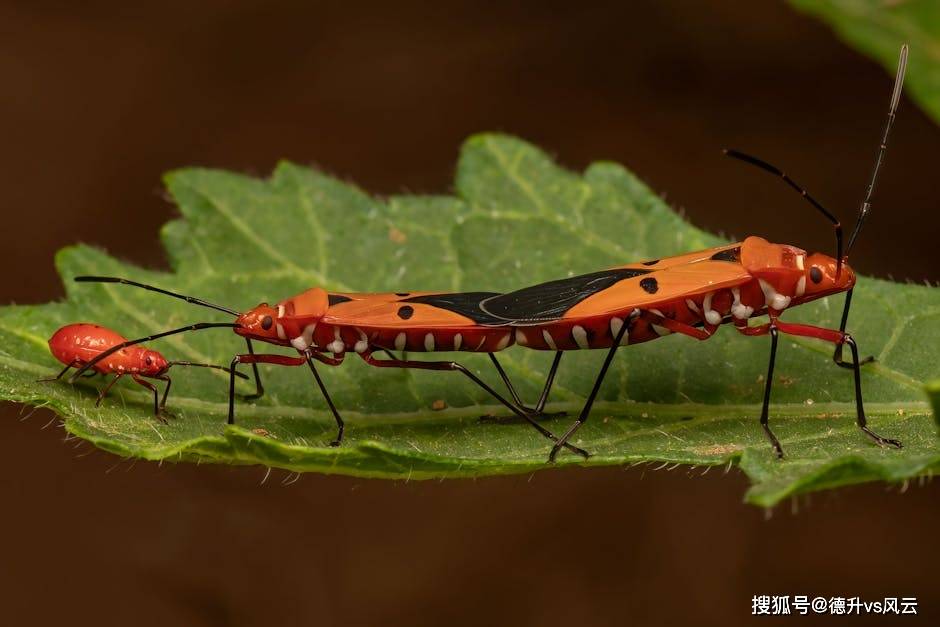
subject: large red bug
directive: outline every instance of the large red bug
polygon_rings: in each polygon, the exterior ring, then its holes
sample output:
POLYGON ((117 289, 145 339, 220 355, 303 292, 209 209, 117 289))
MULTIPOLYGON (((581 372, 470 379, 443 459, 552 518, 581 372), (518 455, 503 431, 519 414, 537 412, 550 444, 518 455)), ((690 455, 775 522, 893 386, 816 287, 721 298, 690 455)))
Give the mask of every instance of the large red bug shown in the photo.
MULTIPOLYGON (((167 373, 172 366, 192 366, 228 370, 222 366, 184 361, 169 361, 159 352, 137 345, 129 345, 111 353, 103 359, 95 359, 110 349, 128 343, 126 339, 111 329, 90 323, 77 323, 63 326, 51 336, 48 342, 51 354, 66 367, 55 377, 40 380, 45 381, 57 381, 72 368, 83 369, 87 365, 97 374, 116 374, 100 392, 96 402, 97 407, 114 384, 124 376, 128 376, 139 385, 154 393, 154 415, 159 418, 163 416, 172 381, 167 373), (161 400, 155 386, 144 378, 156 379, 167 382, 161 400)), ((247 379, 245 375, 238 373, 240 377, 247 379)))
POLYGON ((861 388, 860 361, 856 341, 845 332, 856 275, 847 264, 848 255, 870 211, 873 193, 900 98, 909 48, 903 45, 887 119, 869 185, 847 247, 843 246, 842 226, 837 218, 778 168, 754 157, 733 150, 725 153, 779 176, 833 224, 837 243, 835 258, 751 236, 739 243, 664 259, 652 260, 531 286, 511 293, 330 293, 317 287, 272 306, 264 303, 245 313, 144 284, 115 277, 76 277, 77 281, 118 282, 150 290, 235 315, 235 324, 201 323, 128 342, 106 351, 98 360, 123 347, 176 333, 214 326, 230 326, 248 341, 249 353, 233 358, 229 398, 229 423, 234 420, 234 370, 239 363, 252 363, 259 395, 263 391, 255 364, 308 365, 338 424, 338 445, 344 424, 313 363, 339 365, 347 352, 355 352, 372 366, 460 371, 554 442, 548 461, 553 461, 563 446, 587 455, 567 442, 586 420, 612 360, 620 345, 641 343, 674 332, 705 341, 723 324, 732 323, 744 336, 771 335, 771 348, 760 422, 778 457, 784 452, 768 424, 769 405, 779 333, 818 339, 835 344, 834 362, 853 371, 858 425, 876 443, 900 448, 900 442, 877 435, 866 424, 861 388), (534 420, 543 408, 564 350, 608 348, 607 354, 579 417, 559 439, 534 420), (493 354, 515 343, 531 349, 556 351, 538 406, 533 410, 525 408, 493 354), (488 353, 516 403, 510 403, 460 364, 451 361, 427 362, 395 358, 392 350, 424 352, 457 350, 488 353), (787 308, 846 291, 839 330, 783 322, 779 317, 787 308), (251 339, 296 349, 301 356, 255 355, 251 339), (749 318, 767 314, 770 322, 750 327, 749 318), (850 346, 852 362, 842 361, 843 346, 850 346), (387 353, 391 359, 376 359, 375 352, 387 353))

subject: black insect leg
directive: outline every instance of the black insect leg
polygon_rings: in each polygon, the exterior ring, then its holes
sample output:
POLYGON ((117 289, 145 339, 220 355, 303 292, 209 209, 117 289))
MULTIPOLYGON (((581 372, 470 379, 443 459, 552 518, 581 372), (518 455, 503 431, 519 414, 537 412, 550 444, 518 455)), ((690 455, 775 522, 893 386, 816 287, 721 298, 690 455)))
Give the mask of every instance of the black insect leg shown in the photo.
POLYGON ((64 369, 55 377, 41 378, 36 381, 38 382, 51 382, 56 381, 60 379, 73 367, 80 362, 74 361, 64 367, 64 369))
POLYGON ((283 355, 265 354, 252 354, 237 355, 234 357, 229 368, 230 377, 229 394, 228 424, 234 424, 235 408, 235 379, 238 374, 236 370, 238 364, 243 363, 252 364, 263 363, 287 366, 297 366, 304 365, 307 361, 305 357, 292 357, 283 355))
POLYGON ((778 458, 783 458, 784 454, 778 439, 769 427, 769 408, 778 340, 778 329, 774 326, 770 324, 769 331, 771 338, 771 348, 767 374, 766 378, 760 423, 778 458))
POLYGON ((228 424, 234 424, 235 377, 237 376, 236 368, 239 363, 263 363, 286 366, 297 366, 308 364, 314 376, 320 390, 327 402, 336 421, 339 431, 336 439, 331 442, 329 446, 338 446, 342 440, 344 429, 344 424, 313 363, 313 358, 333 366, 342 363, 342 358, 333 359, 314 353, 308 352, 302 357, 294 357, 282 355, 266 354, 258 354, 238 355, 233 358, 230 367, 229 406, 228 424))
POLYGON ((160 404, 160 409, 162 413, 165 409, 168 395, 172 384, 172 380, 166 375, 154 377, 167 383, 160 404))
MULTIPOLYGON (((853 289, 849 289, 846 293, 845 301, 840 326, 840 332, 845 333, 853 293, 853 289)), ((841 368, 852 369, 856 368, 855 364, 846 363, 843 359, 843 350, 844 344, 837 344, 834 349, 833 360, 841 368)), ((864 365, 875 361, 874 356, 868 356, 857 364, 864 365)))
MULTIPOLYGON (((529 424, 545 437, 555 442, 559 441, 552 433, 537 422, 529 415, 504 398, 482 380, 461 364, 451 361, 442 361, 438 362, 402 360, 396 358, 390 359, 377 359, 370 353, 364 353, 359 355, 369 364, 378 367, 385 367, 455 371, 463 374, 495 399, 529 424)), ((558 447, 564 446, 574 452, 586 458, 590 455, 581 448, 567 444, 557 444, 558 447)))
POLYGON ((630 324, 624 323, 618 332, 610 348, 600 371, 598 374, 591 392, 575 423, 571 425, 565 434, 556 442, 551 451, 548 459, 549 463, 554 463, 557 455, 562 446, 568 446, 567 442, 574 434, 586 421, 589 415, 594 402, 614 356, 630 324))
POLYGON ((330 444, 331 447, 335 447, 341 444, 344 434, 345 424, 333 402, 313 362, 313 357, 308 354, 307 362, 310 369, 313 374, 318 386, 334 417, 338 429, 336 437, 330 444))
POLYGON ((564 411, 547 414, 544 413, 544 408, 551 390, 563 352, 557 350, 545 384, 541 393, 539 400, 534 408, 527 407, 518 394, 505 371, 493 353, 488 354, 497 372, 509 391, 517 407, 522 411, 537 419, 552 416, 562 416, 567 414, 564 411))
POLYGON ((114 384, 125 374, 119 373, 109 382, 108 382, 104 388, 99 394, 97 398, 95 406, 99 407, 103 399, 114 384))
POLYGON ((166 422, 165 418, 161 415, 161 406, 159 402, 159 393, 156 387, 152 384, 137 375, 132 375, 133 380, 140 385, 152 391, 154 400, 154 417, 164 422, 166 422))
MULTIPOLYGON (((256 393, 249 395, 243 395, 241 400, 255 400, 264 396, 265 391, 261 380, 257 363, 253 363, 251 364, 256 387, 256 393)), ((254 355, 253 346, 250 338, 245 338, 249 355, 254 355)))
POLYGON ((849 345, 853 356, 853 362, 854 382, 857 413, 857 423, 861 430, 880 446, 891 446, 899 449, 902 448, 901 442, 895 439, 885 438, 874 433, 867 425, 867 420, 864 411, 861 386, 861 376, 857 345, 853 337, 846 334, 844 343, 849 345))

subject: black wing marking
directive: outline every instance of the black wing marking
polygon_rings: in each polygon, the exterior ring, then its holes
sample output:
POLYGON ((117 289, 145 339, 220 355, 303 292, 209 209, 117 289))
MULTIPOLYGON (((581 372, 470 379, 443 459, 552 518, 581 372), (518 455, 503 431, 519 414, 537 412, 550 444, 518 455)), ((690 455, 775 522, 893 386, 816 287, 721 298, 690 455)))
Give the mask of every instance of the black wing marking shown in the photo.
POLYGON ((328 296, 328 303, 330 307, 334 306, 341 303, 350 301, 352 298, 338 294, 329 293, 328 296))
POLYGON ((491 292, 468 292, 466 293, 448 293, 417 296, 397 301, 403 303, 418 303, 430 305, 462 315, 472 320, 477 324, 494 325, 506 324, 506 320, 493 316, 482 309, 480 305, 483 301, 500 294, 491 292))
POLYGON ((741 249, 739 245, 738 247, 728 249, 720 251, 712 255, 710 259, 719 261, 740 262, 740 253, 741 249))
POLYGON ((480 306, 483 311, 499 320, 517 323, 528 322, 536 323, 556 320, 560 318, 570 309, 587 298, 623 280, 649 274, 652 270, 624 268, 606 270, 543 283, 502 295, 496 295, 481 302, 480 306))

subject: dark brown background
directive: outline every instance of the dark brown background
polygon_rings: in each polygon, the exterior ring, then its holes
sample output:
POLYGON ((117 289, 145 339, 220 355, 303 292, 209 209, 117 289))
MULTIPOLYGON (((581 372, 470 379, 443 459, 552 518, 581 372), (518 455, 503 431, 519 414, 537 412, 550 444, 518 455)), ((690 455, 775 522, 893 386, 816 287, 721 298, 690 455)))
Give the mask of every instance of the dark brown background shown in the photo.
MULTIPOLYGON (((4 2, 0 8, 0 186, 3 210, 2 302, 43 302, 63 294, 51 260, 56 248, 78 241, 93 242, 140 264, 164 265, 156 230, 175 213, 160 196, 159 175, 174 167, 199 163, 265 175, 279 158, 316 163, 375 192, 447 192, 460 140, 478 130, 504 130, 537 142, 574 169, 601 158, 624 162, 704 228, 739 235, 758 233, 811 248, 830 249, 831 231, 779 183, 719 156, 723 145, 742 147, 780 164, 844 217, 852 216, 865 184, 891 86, 886 72, 836 41, 824 27, 775 3, 636 2, 619 8, 524 3, 495 10, 472 3, 361 5, 353 9, 307 4, 162 2, 156 10, 132 10, 99 3, 77 10, 49 2, 4 2)), ((748 621, 752 594, 918 595, 923 613, 936 615, 940 594, 936 584, 938 487, 865 486, 802 499, 797 515, 784 505, 771 516, 740 502, 747 481, 736 471, 689 478, 685 470, 552 471, 521 477, 408 484, 311 475, 285 487, 280 471, 259 487, 265 469, 132 464, 85 447, 75 450, 44 411, 20 422, 18 407, 2 408, 0 606, 5 623, 279 625, 310 624, 640 624, 679 621, 721 626, 748 621)), ((936 280, 936 158, 940 130, 905 100, 870 226, 852 261, 863 273, 936 280)))

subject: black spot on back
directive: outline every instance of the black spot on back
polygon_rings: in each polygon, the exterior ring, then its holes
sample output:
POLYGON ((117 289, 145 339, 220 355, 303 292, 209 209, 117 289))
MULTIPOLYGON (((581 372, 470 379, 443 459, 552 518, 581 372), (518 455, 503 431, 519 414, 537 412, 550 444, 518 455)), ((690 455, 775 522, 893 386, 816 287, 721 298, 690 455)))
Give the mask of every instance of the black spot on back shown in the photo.
POLYGON ((651 294, 655 294, 659 288, 657 279, 652 277, 648 277, 640 280, 640 286, 647 292, 651 294))
POLYGON ((734 262, 740 262, 740 247, 736 247, 734 248, 721 251, 711 256, 711 260, 734 262))
POLYGON ((524 323, 535 323, 556 320, 560 318, 570 309, 587 298, 614 285, 623 280, 649 274, 652 270, 621 268, 601 271, 543 283, 502 295, 496 295, 482 302, 480 306, 487 313, 505 322, 524 323))
POLYGON ((498 325, 506 324, 506 321, 488 314, 480 306, 481 302, 487 299, 498 295, 498 293, 488 292, 469 292, 465 293, 449 293, 435 294, 411 297, 399 302, 419 303, 433 306, 450 311, 466 317, 479 324, 498 325))
POLYGON ((404 293, 395 293, 396 296, 402 297, 406 297, 410 294, 406 292, 402 292, 404 293))
POLYGON ((410 306, 406 305, 399 308, 397 313, 400 318, 405 320, 409 319, 413 316, 414 312, 414 308, 410 306))
POLYGON ((651 260, 643 262, 642 261, 642 265, 647 266, 651 266, 655 265, 659 263, 660 259, 654 259, 656 260, 651 260))
POLYGON ((333 306, 340 303, 346 302, 351 300, 351 298, 342 295, 336 294, 328 294, 328 300, 329 306, 333 306))

